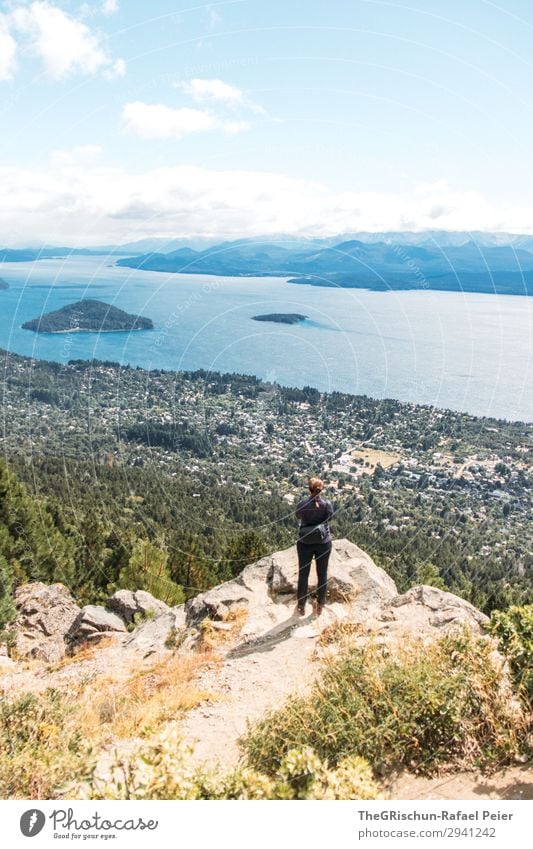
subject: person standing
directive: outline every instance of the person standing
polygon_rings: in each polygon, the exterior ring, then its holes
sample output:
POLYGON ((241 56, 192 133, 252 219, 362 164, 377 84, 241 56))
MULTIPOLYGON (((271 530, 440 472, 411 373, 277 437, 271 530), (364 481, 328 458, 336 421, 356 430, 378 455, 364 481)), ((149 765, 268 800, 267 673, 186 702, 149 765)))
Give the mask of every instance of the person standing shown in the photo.
POLYGON ((323 480, 316 477, 311 477, 308 483, 310 495, 298 502, 295 513, 299 521, 297 548, 299 570, 298 574, 297 607, 298 612, 301 616, 305 616, 305 607, 308 596, 308 584, 310 571, 313 558, 315 558, 317 573, 317 616, 321 614, 326 601, 328 564, 332 548, 332 539, 329 522, 334 513, 332 502, 323 499, 321 494, 324 488, 323 480))

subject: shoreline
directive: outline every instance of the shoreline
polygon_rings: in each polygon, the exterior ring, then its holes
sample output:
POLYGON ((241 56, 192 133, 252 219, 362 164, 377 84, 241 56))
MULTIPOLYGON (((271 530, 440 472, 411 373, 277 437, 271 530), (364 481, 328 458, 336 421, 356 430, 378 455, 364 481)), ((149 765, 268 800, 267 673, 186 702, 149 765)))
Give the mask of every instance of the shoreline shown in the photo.
MULTIPOLYGON (((370 401, 381 403, 394 402, 406 408, 423 408, 456 415, 464 415, 481 422, 497 426, 503 426, 507 424, 520 425, 527 427, 533 427, 533 419, 514 419, 476 414, 466 410, 460 410, 428 403, 420 403, 389 396, 381 398, 360 393, 340 392, 339 394, 354 398, 366 398, 370 401)), ((90 358, 74 358, 73 362, 106 364, 121 369, 142 370, 148 374, 152 372, 161 372, 171 374, 180 374, 186 372, 205 372, 206 378, 210 375, 238 376, 242 374, 255 379, 264 386, 279 386, 286 389, 302 389, 303 387, 292 384, 286 384, 275 381, 270 381, 251 373, 215 371, 199 367, 194 369, 149 368, 129 363, 121 363, 115 360, 102 360, 92 357, 90 358)), ((0 347, 0 356, 7 357, 11 356, 36 362, 53 363, 60 363, 63 367, 71 365, 70 361, 53 360, 19 353, 0 347)), ((328 392, 314 387, 309 388, 316 388, 321 395, 331 395, 332 391, 328 392)), ((68 331, 58 331, 53 334, 67 332, 68 331)), ((106 332, 118 332, 116 331, 102 331, 106 332)))
POLYGON ((31 328, 26 328, 21 325, 20 328, 31 332, 42 334, 57 335, 63 334, 78 333, 129 333, 135 331, 141 331, 154 330, 154 327, 148 328, 143 328, 139 327, 126 329, 106 330, 97 329, 93 330, 88 328, 73 328, 62 330, 56 330, 52 331, 48 330, 34 330, 31 328))

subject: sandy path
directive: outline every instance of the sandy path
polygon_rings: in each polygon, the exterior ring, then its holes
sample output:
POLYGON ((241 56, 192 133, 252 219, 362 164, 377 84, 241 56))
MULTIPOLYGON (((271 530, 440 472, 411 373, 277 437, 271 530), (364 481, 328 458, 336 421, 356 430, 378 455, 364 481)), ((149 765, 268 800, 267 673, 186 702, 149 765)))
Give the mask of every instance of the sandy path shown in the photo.
POLYGON ((197 686, 214 694, 215 699, 189 711, 179 728, 186 741, 194 746, 194 759, 214 765, 217 761, 224 769, 233 766, 239 758, 238 738, 246 731, 248 723, 260 719, 269 708, 281 706, 289 695, 308 689, 318 671, 318 664, 311 659, 319 632, 316 624, 304 619, 302 625, 293 625, 278 633, 273 639, 231 651, 223 657, 220 663, 211 665, 200 673, 197 686))
POLYGON ((530 765, 506 767, 491 776, 483 776, 477 773, 462 772, 430 779, 406 774, 400 776, 387 787, 387 795, 394 799, 410 800, 419 799, 441 799, 446 800, 465 799, 476 800, 489 799, 512 800, 533 800, 533 771, 530 765))

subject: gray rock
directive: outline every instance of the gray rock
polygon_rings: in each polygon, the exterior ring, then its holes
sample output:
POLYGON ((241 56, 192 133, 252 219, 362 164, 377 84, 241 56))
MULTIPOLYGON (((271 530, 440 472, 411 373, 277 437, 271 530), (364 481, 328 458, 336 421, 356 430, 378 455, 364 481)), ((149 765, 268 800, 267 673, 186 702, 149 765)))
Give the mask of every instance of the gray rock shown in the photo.
MULTIPOLYGON (((280 629, 292 627, 290 608, 294 608, 298 577, 298 562, 296 545, 283 551, 277 552, 247 566, 239 576, 196 597, 186 604, 187 626, 197 627, 206 616, 215 622, 224 620, 232 609, 245 607, 248 612, 247 622, 242 625, 241 635, 248 640, 266 633, 277 633, 280 629)), ((334 541, 328 574, 328 603, 357 604, 362 618, 369 608, 380 605, 397 595, 397 589, 391 578, 381 569, 376 566, 368 555, 348 540, 343 539, 334 541)), ((313 565, 309 583, 310 593, 316 588, 316 571, 313 565)))
POLYGON ((185 628, 186 622, 184 605, 180 605, 174 608, 167 608, 167 612, 161 614, 152 619, 148 620, 135 629, 129 638, 125 641, 124 646, 129 650, 142 652, 144 656, 165 649, 171 649, 181 644, 185 638, 185 628))
POLYGON ((145 617, 151 614, 158 615, 168 612, 171 609, 166 604, 145 591, 141 590, 134 591, 126 590, 119 590, 112 595, 107 602, 107 607, 111 610, 116 613, 128 624, 134 622, 134 618, 138 614, 145 617))
POLYGON ((447 631, 458 626, 466 625, 476 632, 483 633, 484 627, 489 621, 488 617, 468 602, 453 594, 428 585, 421 585, 412 588, 405 593, 390 600, 384 612, 395 610, 395 622, 391 626, 393 631, 409 632, 414 636, 433 631, 447 631))
POLYGON ((15 593, 15 602, 17 609, 16 621, 10 626, 10 630, 15 632, 15 653, 21 657, 29 657, 51 663, 57 662, 65 656, 66 648, 65 637, 80 612, 80 608, 75 602, 68 588, 59 583, 49 585, 39 582, 31 582, 18 588, 15 593))
POLYGON ((185 604, 187 626, 196 627, 203 619, 208 618, 217 621, 223 620, 231 609, 237 607, 249 607, 254 599, 254 594, 238 581, 229 581, 211 589, 197 596, 185 604))
MULTIPOLYGON (((334 540, 328 570, 328 598, 330 602, 348 602, 356 599, 360 606, 371 606, 390 599, 397 595, 397 589, 395 583, 385 571, 375 565, 369 555, 353 543, 345 539, 334 540)), ((298 578, 298 564, 296 546, 271 556, 268 580, 271 593, 274 598, 280 595, 296 593, 298 578)), ((310 592, 316 588, 316 571, 313 563, 309 583, 310 592)))
POLYGON ((126 632, 126 627, 123 620, 116 614, 107 610, 103 607, 94 605, 87 605, 80 612, 74 621, 65 638, 71 647, 83 642, 100 640, 102 637, 126 632))

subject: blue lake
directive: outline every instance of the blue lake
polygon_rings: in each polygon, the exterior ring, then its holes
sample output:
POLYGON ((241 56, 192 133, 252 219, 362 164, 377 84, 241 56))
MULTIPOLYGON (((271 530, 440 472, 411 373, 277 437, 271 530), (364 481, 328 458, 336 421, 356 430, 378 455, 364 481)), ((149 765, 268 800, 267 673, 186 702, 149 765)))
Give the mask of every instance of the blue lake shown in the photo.
POLYGON ((311 385, 326 391, 336 390, 380 398, 388 397, 506 419, 533 421, 532 362, 533 341, 532 300, 524 297, 419 291, 382 293, 294 285, 281 278, 228 278, 193 275, 172 275, 113 267, 112 257, 70 257, 63 260, 0 264, 0 276, 10 284, 10 290, 0 291, 0 346, 17 353, 62 362, 78 358, 98 358, 150 368, 197 369, 246 373, 291 386, 311 385), (85 297, 93 297, 154 320, 154 330, 125 333, 38 334, 20 329, 23 322, 85 297), (304 323, 292 326, 254 321, 252 316, 272 312, 297 312, 309 316, 304 323))

